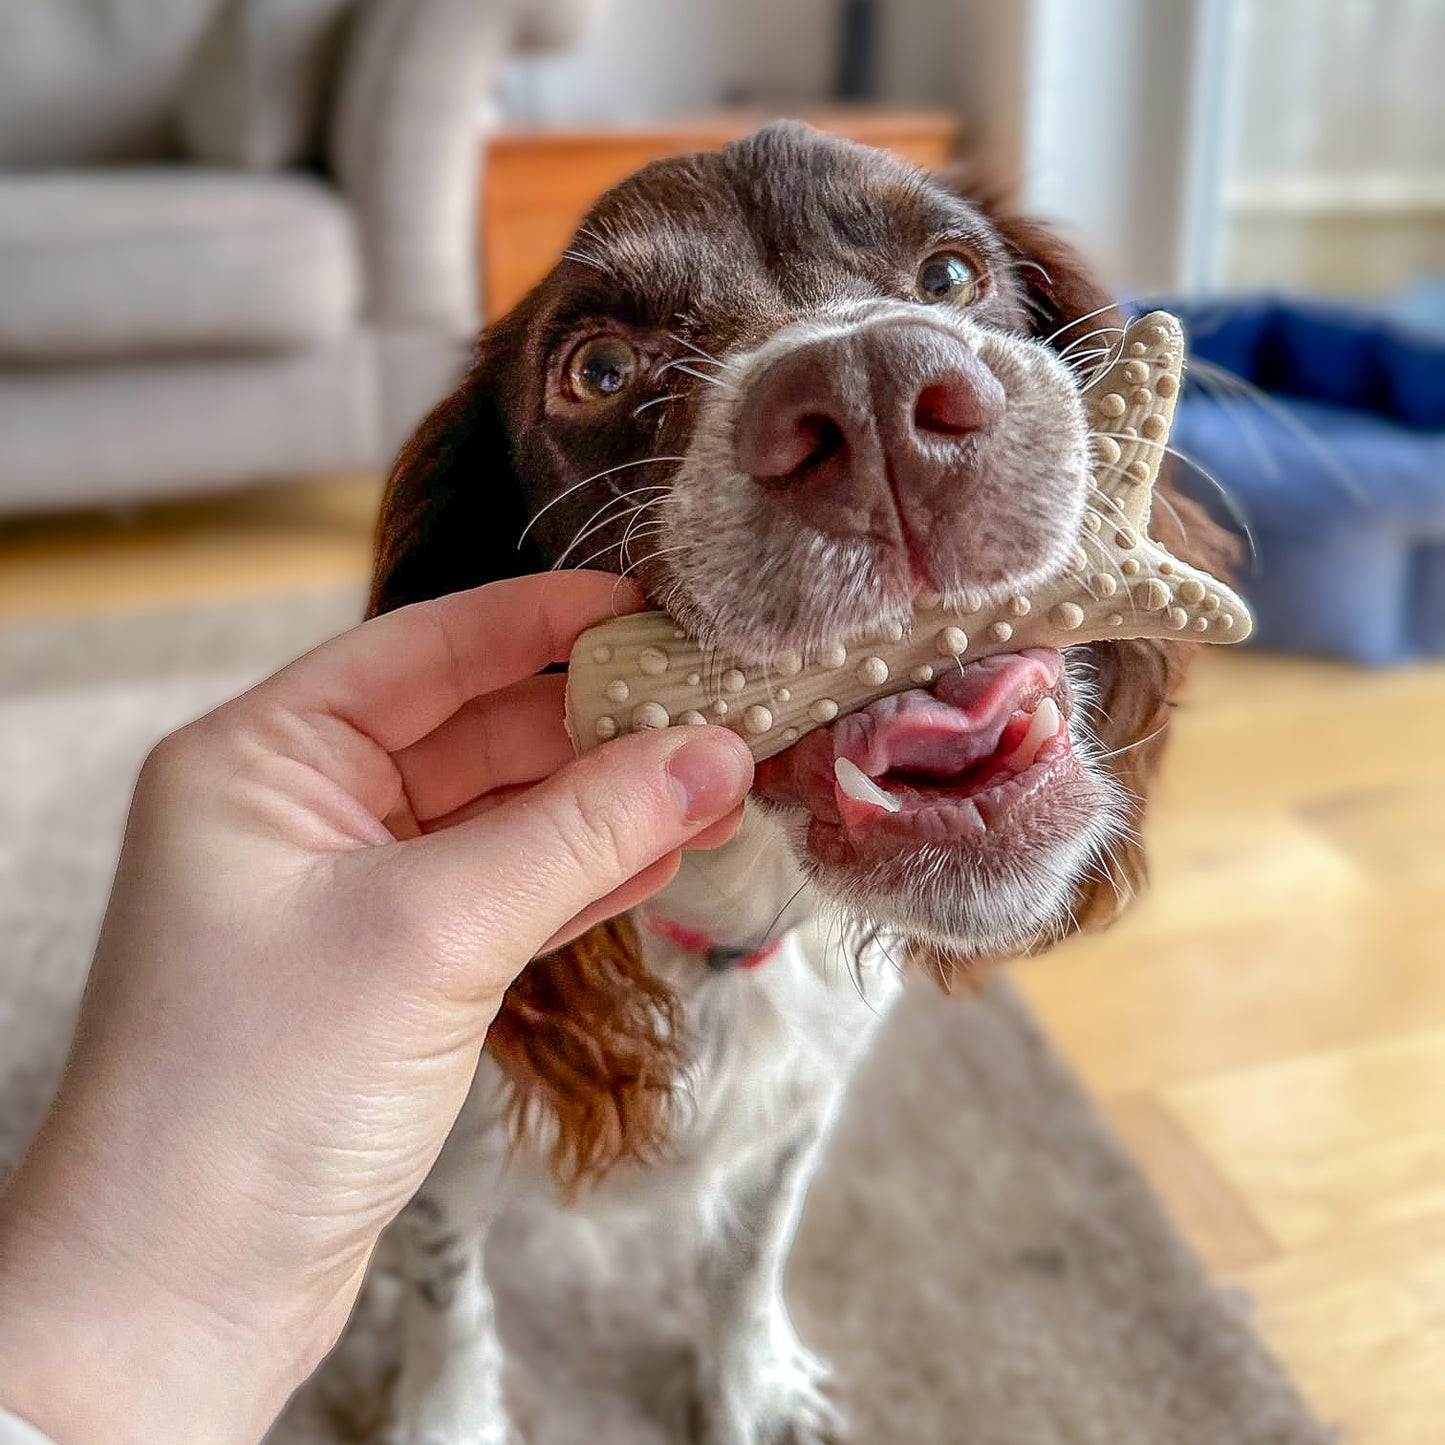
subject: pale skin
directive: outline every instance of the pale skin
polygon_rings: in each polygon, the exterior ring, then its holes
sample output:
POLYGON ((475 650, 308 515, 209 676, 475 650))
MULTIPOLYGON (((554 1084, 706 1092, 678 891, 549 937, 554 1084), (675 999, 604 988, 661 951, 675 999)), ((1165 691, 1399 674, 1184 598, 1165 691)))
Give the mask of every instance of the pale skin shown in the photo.
POLYGON ((746 746, 722 728, 637 733, 576 761, 562 725, 563 676, 541 674, 591 624, 641 605, 641 595, 609 575, 570 573, 509 581, 395 612, 339 637, 160 744, 144 766, 63 1085, 36 1139, 0 1197, 0 1403, 65 1445, 128 1445, 183 1438, 195 1445, 253 1445, 341 1332, 379 1233, 422 1182, 460 1108, 502 993, 530 956, 651 894, 673 876, 683 847, 714 847, 734 832, 753 768, 746 746))

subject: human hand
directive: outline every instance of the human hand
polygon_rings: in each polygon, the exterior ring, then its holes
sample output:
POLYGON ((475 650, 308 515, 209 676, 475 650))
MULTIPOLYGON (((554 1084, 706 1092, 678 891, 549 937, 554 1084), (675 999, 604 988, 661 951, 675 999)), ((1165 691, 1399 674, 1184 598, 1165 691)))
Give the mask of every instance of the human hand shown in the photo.
POLYGON ((577 634, 638 594, 597 573, 511 580, 382 616, 329 643, 160 744, 144 766, 64 1082, 40 1134, 0 1200, 0 1400, 63 1442, 253 1442, 341 1331, 378 1233, 422 1182, 464 1100, 486 1033, 508 983, 533 954, 642 899, 673 876, 682 846, 708 846, 730 837, 753 770, 746 746, 722 728, 663 730, 628 736, 575 762, 561 722, 564 678, 537 670, 566 656, 577 634))

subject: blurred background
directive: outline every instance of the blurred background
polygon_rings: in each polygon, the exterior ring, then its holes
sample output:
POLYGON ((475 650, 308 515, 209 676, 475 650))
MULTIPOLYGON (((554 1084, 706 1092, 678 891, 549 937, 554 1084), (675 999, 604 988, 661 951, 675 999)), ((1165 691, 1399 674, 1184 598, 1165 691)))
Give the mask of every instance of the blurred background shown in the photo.
MULTIPOLYGON (((1445 1326, 1445 438, 1445 0, 328 0, 0 0, 0 793, 0 907, 13 957, 12 1016, 63 1018, 89 948, 131 771, 150 739, 244 680, 358 616, 382 478, 399 441, 457 376, 476 332, 548 269, 594 195, 649 158, 722 143, 774 115, 796 115, 935 166, 963 157, 1073 239, 1129 302, 1169 304, 1186 319, 1194 359, 1176 433, 1187 486, 1245 537, 1258 643, 1201 659, 1151 825, 1156 887, 1118 928, 1019 967, 1020 987, 1215 1275, 1237 1287, 1313 1402, 1355 1442, 1414 1445, 1437 1439, 1445 1326)), ((12 1044, 0 1082, 32 1115, 49 1086, 51 1060, 12 1044)))

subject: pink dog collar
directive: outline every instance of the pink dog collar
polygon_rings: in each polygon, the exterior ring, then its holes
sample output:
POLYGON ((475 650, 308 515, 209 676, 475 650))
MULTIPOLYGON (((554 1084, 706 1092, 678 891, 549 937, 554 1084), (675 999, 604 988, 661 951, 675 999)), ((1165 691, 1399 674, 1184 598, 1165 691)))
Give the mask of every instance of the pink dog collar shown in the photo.
POLYGON ((687 952, 699 955, 710 969, 718 972, 759 967, 773 956, 781 946, 781 939, 772 939, 753 951, 734 945, 722 945, 705 932, 669 920, 648 917, 646 926, 653 934, 670 942, 687 952))

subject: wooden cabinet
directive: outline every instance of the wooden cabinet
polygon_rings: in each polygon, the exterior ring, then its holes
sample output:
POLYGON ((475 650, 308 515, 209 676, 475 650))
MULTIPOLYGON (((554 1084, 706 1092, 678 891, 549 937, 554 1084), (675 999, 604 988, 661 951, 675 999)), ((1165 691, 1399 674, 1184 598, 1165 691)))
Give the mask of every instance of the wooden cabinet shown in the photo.
MULTIPOLYGON (((481 248, 483 308, 487 319, 503 314, 552 267, 595 197, 642 165, 667 156, 715 148, 746 135, 769 117, 751 112, 726 112, 669 125, 644 129, 499 131, 486 142, 482 183, 481 248)), ((947 113, 837 110, 804 114, 803 118, 822 129, 892 151, 926 168, 944 165, 956 154, 960 138, 957 120, 947 113)))

